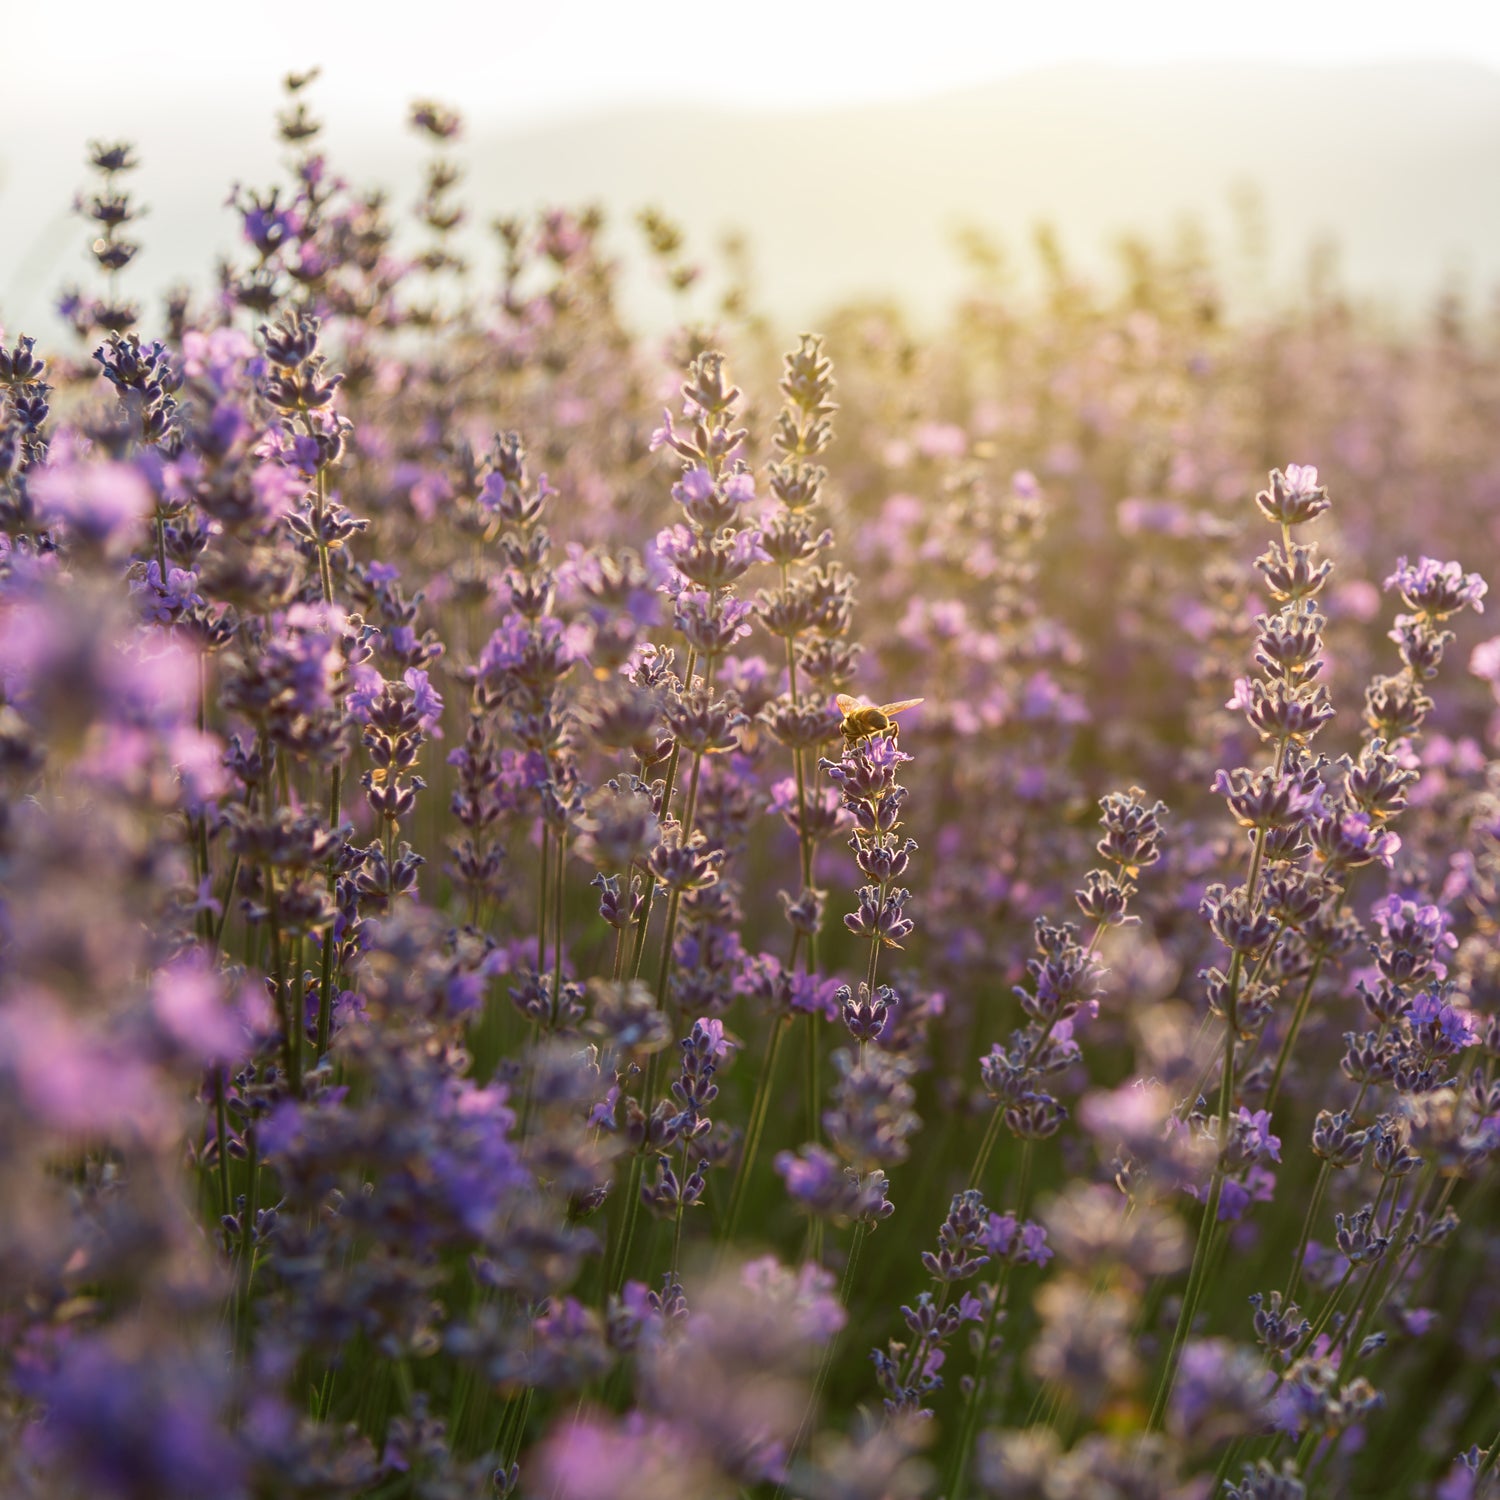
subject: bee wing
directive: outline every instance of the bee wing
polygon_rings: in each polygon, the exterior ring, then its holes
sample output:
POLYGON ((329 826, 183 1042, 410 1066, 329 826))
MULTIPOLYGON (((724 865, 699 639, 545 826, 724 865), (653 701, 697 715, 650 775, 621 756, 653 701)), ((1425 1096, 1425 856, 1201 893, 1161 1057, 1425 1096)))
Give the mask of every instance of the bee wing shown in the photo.
POLYGON ((924 703, 925 699, 920 697, 887 704, 881 706, 880 711, 889 717, 924 703))
POLYGON ((836 704, 841 714, 849 714, 870 706, 866 701, 843 693, 836 695, 836 704))

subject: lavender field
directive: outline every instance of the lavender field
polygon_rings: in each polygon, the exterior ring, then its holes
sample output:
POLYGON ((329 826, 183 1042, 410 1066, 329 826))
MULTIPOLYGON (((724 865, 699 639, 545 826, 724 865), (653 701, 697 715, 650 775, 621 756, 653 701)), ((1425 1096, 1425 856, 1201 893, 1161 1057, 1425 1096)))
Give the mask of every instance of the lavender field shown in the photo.
POLYGON ((931 329, 876 301, 832 309, 818 331, 780 337, 736 257, 705 272, 664 205, 627 226, 671 313, 668 335, 633 328, 603 215, 582 205, 499 219, 465 194, 463 122, 437 103, 411 109, 430 164, 415 213, 323 157, 316 83, 290 78, 279 122, 284 178, 233 190, 240 251, 163 305, 131 293, 144 232, 134 148, 94 142, 71 184, 95 270, 60 296, 67 330, 0 330, 0 1495, 51 1500, 481 1500, 1148 1500, 1500 1496, 1500 642, 1484 604, 1500 547, 1500 324, 1449 299, 1402 326, 1320 284, 1279 310, 1230 311, 1226 270, 1190 238, 1129 241, 1116 282, 1089 281, 1039 232, 1023 288, 972 242, 972 294, 931 329))

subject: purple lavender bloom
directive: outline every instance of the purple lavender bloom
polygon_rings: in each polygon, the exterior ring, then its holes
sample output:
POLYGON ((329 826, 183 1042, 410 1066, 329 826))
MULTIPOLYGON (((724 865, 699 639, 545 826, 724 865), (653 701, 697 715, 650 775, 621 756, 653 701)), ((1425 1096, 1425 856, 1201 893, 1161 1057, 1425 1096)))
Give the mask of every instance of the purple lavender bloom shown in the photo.
POLYGON ((67 1138, 98 1137, 162 1142, 171 1138, 178 1125, 177 1110, 159 1075, 147 1062, 116 1039, 90 1029, 69 1017, 63 1007, 39 992, 16 995, 0 1008, 0 1075, 8 1092, 14 1091, 37 1123, 67 1138))
POLYGON ((887 1199, 888 1183, 884 1170, 877 1169, 861 1174, 852 1167, 847 1167, 831 1152, 817 1144, 803 1146, 798 1153, 780 1152, 773 1165, 785 1182, 788 1194, 805 1213, 837 1222, 865 1222, 873 1224, 890 1216, 895 1208, 887 1199))
POLYGON ((44 1412, 35 1433, 39 1448, 54 1462, 73 1471, 98 1494, 129 1500, 198 1500, 209 1493, 230 1500, 245 1495, 245 1457, 219 1419, 228 1392, 214 1362, 196 1360, 144 1341, 142 1330, 135 1346, 94 1335, 64 1344, 54 1365, 32 1373, 25 1384, 44 1412))
POLYGON ((722 1020, 711 1017, 701 1017, 694 1022, 691 1036, 683 1046, 690 1046, 695 1055, 717 1061, 732 1055, 738 1044, 726 1035, 722 1020))
POLYGON ((1047 1235, 1045 1227, 1032 1221, 1019 1222, 1011 1212, 1003 1215, 991 1213, 984 1236, 984 1246, 996 1260, 1009 1260, 1016 1264, 1044 1265, 1053 1258, 1054 1253, 1047 1243, 1047 1235))
POLYGON ((1478 1500, 1482 1493, 1479 1473, 1485 1461, 1486 1453, 1476 1445, 1471 1449, 1455 1458, 1451 1467, 1434 1491, 1434 1500, 1478 1500))
POLYGON ((1500 636, 1494 636, 1474 646, 1469 659, 1468 670, 1474 676, 1491 684, 1492 688, 1500 690, 1500 636))
POLYGON ((914 921, 905 915, 905 904, 911 893, 904 889, 887 890, 882 897, 881 888, 872 886, 859 889, 859 909, 843 917, 845 926, 854 936, 879 941, 884 947, 901 948, 903 939, 916 929, 914 921))
POLYGON ((1481 614, 1488 584, 1476 573, 1465 574, 1456 561, 1441 563, 1424 555, 1413 565, 1403 556, 1398 559, 1396 570, 1384 582, 1385 589, 1395 588, 1409 608, 1433 619, 1443 619, 1468 607, 1481 614))
POLYGON ((370 723, 371 713, 384 691, 385 681, 378 670, 368 662, 357 662, 348 667, 347 678, 350 688, 344 700, 346 712, 356 721, 366 724, 370 723))
POLYGON ((153 981, 152 1008, 159 1023, 175 1044, 204 1063, 231 1061, 247 1049, 248 1039, 244 1012, 225 1003, 224 980, 201 950, 195 947, 157 971, 153 981))
POLYGON ((492 635, 479 657, 478 670, 482 678, 498 680, 513 676, 524 682, 549 682, 561 679, 586 653, 586 642, 570 633, 562 621, 549 615, 531 623, 518 615, 511 615, 492 635))
POLYGON ((151 488, 139 469, 127 463, 59 463, 36 471, 29 477, 29 491, 46 516, 66 524, 80 542, 118 552, 135 537, 155 504, 151 488))
POLYGON ((436 1180, 454 1211, 476 1235, 484 1235, 506 1210, 510 1197, 530 1180, 510 1137, 518 1119, 507 1103, 507 1090, 499 1083, 477 1088, 470 1081, 455 1081, 445 1095, 442 1124, 446 1127, 442 1145, 429 1159, 436 1180))
POLYGON ((178 568, 169 568, 165 583, 158 563, 154 558, 147 565, 144 577, 135 587, 136 596, 142 601, 144 616, 154 623, 165 626, 174 625, 193 605, 203 605, 205 601, 197 591, 197 578, 192 572, 178 568))
POLYGON ((412 710, 418 716, 419 726, 423 733, 432 734, 440 719, 443 708, 443 699, 431 685, 426 671, 414 668, 405 671, 404 682, 412 691, 412 710))
POLYGON ((798 1013, 819 1016, 833 1023, 841 1018, 841 1004, 839 997, 840 983, 836 977, 822 976, 804 971, 798 971, 785 977, 789 987, 788 1002, 790 1009, 798 1013))
POLYGON ((686 471, 682 479, 672 489, 672 496, 682 507, 690 522, 698 529, 713 532, 731 523, 743 509, 754 501, 754 478, 748 473, 729 474, 716 485, 712 475, 704 465, 696 465, 686 471))
POLYGON ((806 1146, 799 1154, 785 1151, 778 1154, 775 1161, 776 1170, 783 1177, 789 1194, 796 1200, 812 1207, 834 1201, 845 1189, 845 1168, 833 1153, 820 1146, 806 1146))
POLYGON ((1420 994, 1412 1001, 1407 1014, 1410 1021, 1419 1034, 1426 1033, 1432 1049, 1450 1053, 1479 1045, 1480 1041, 1476 1020, 1473 1014, 1455 1006, 1438 993, 1428 991, 1420 994))
POLYGON ((1314 789, 1302 780, 1287 776, 1276 779, 1267 771, 1255 774, 1244 767, 1232 771, 1218 770, 1210 789, 1225 798, 1238 823, 1248 829, 1280 827, 1299 823, 1314 802, 1314 789))
POLYGON ((535 1458, 540 1491, 559 1500, 697 1500, 716 1491, 712 1461, 692 1443, 691 1435, 668 1419, 634 1413, 620 1420, 606 1415, 581 1416, 556 1428, 535 1458))
POLYGON ((838 1298, 832 1273, 812 1262, 805 1261, 795 1270, 785 1267, 775 1256, 764 1256, 745 1264, 741 1270, 741 1283, 760 1304, 780 1311, 797 1337, 815 1344, 826 1344, 845 1324, 848 1315, 838 1298))
POLYGON ((287 698, 284 705, 311 718, 328 712, 333 706, 333 691, 344 659, 339 644, 348 619, 338 606, 298 604, 291 606, 280 619, 280 632, 268 645, 267 652, 274 674, 286 684, 287 698))
POLYGON ((1390 870, 1402 846, 1402 838, 1362 811, 1341 812, 1334 811, 1315 820, 1310 828, 1311 841, 1321 857, 1332 867, 1354 869, 1367 864, 1378 863, 1390 870))
POLYGON ((756 563, 770 561, 759 542, 759 534, 753 529, 745 529, 728 535, 708 536, 693 532, 687 526, 675 525, 658 532, 655 549, 691 584, 709 590, 722 588, 743 576, 756 563))
MULTIPOLYGON (((1253 1203, 1273 1201, 1276 1177, 1267 1169, 1258 1165, 1251 1165, 1242 1178, 1226 1178, 1221 1187, 1217 1218, 1220 1223, 1239 1222, 1253 1203)), ((1193 1196, 1206 1199, 1206 1191, 1189 1189, 1193 1196)))
POLYGON ((1237 1113, 1237 1125, 1233 1127, 1237 1150, 1256 1162, 1267 1160, 1279 1162, 1281 1141, 1270 1130, 1271 1119, 1270 1112, 1263 1109, 1252 1112, 1242 1106, 1237 1113))
POLYGON ((1329 503, 1326 488, 1318 485, 1318 469, 1310 465, 1288 464, 1285 471, 1271 470, 1269 489, 1255 496, 1257 504, 1267 519, 1275 524, 1288 527, 1303 524, 1316 518, 1328 509, 1329 503))
POLYGON ((524 1357, 524 1379, 526 1384, 541 1389, 563 1389, 585 1385, 607 1373, 611 1360, 605 1344, 601 1319, 594 1309, 585 1307, 572 1296, 551 1299, 531 1324, 531 1341, 524 1357))
POLYGON ((305 498, 308 485, 304 475, 278 462, 267 462, 253 468, 250 475, 250 487, 255 500, 257 517, 266 530, 293 514, 305 498))
POLYGON ((729 597, 719 597, 716 602, 703 589, 681 589, 674 594, 674 625, 690 646, 707 657, 718 658, 751 634, 755 608, 754 603, 729 597))
POLYGON ((1260 1426, 1275 1379, 1254 1350, 1221 1339, 1191 1340, 1183 1350, 1169 1414, 1169 1425, 1173 1434, 1188 1445, 1207 1448, 1226 1439, 1256 1430, 1260 1426))

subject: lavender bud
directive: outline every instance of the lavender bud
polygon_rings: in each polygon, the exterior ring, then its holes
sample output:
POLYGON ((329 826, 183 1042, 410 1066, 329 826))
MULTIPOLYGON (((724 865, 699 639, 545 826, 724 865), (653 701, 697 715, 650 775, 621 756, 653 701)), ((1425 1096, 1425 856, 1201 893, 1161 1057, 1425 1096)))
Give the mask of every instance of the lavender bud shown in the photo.
POLYGON ((1288 527, 1307 523, 1324 513, 1330 507, 1326 488, 1317 484, 1318 470, 1312 466, 1289 464, 1285 473, 1278 469, 1271 470, 1269 489, 1256 494, 1256 503, 1267 520, 1277 525, 1288 527))
POLYGON ((1315 1154, 1337 1168, 1344 1168, 1355 1165, 1362 1159, 1370 1137, 1370 1130, 1351 1128, 1352 1116, 1346 1111, 1340 1111, 1336 1114, 1326 1109, 1318 1113, 1312 1135, 1312 1148, 1315 1154))

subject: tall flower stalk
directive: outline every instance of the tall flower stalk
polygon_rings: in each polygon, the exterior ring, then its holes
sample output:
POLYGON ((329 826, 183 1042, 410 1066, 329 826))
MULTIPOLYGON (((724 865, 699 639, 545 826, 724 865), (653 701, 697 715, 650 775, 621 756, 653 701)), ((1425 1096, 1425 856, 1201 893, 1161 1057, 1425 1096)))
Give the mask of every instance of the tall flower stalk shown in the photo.
POLYGON ((1317 520, 1329 507, 1315 470, 1291 464, 1286 474, 1273 470, 1269 487, 1256 497, 1260 512, 1281 530, 1279 541, 1260 563, 1282 605, 1276 616, 1260 616, 1255 659, 1262 675, 1238 681, 1233 701, 1261 742, 1271 747, 1271 763, 1255 772, 1220 773, 1215 784, 1250 837, 1249 864, 1243 883, 1232 889, 1215 885, 1206 895, 1202 911, 1229 956, 1226 968, 1207 972, 1210 1009, 1222 1022, 1222 1052, 1213 1129, 1218 1152, 1207 1191, 1188 1281, 1148 1425, 1154 1431, 1164 1418, 1182 1345, 1196 1313, 1220 1220, 1220 1202, 1231 1161, 1228 1155, 1238 1047, 1243 1036, 1254 1037, 1265 1020, 1267 997, 1261 981, 1284 924, 1269 908, 1262 882, 1268 856, 1281 865, 1302 855, 1299 824, 1318 781, 1305 749, 1334 714, 1327 687, 1320 681, 1324 619, 1315 602, 1330 572, 1311 545, 1293 542, 1293 529, 1317 520))

